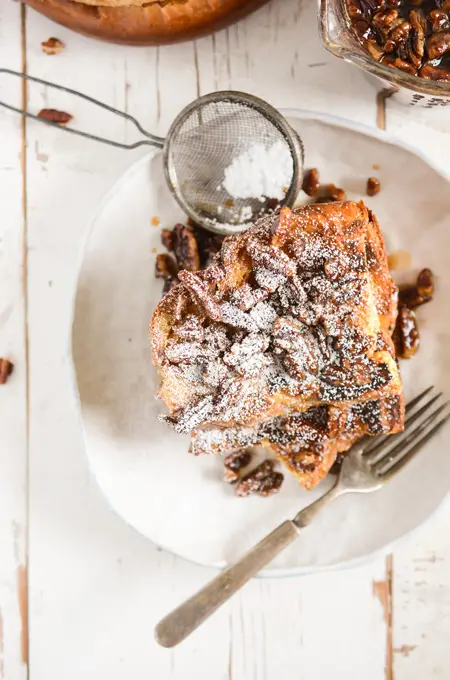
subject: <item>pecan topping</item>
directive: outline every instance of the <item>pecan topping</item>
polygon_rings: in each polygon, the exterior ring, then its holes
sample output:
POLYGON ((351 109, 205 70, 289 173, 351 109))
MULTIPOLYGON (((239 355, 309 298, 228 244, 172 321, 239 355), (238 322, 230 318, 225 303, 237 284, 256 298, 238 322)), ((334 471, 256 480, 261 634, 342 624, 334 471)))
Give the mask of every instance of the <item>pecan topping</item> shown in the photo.
POLYGON ((200 262, 197 242, 192 231, 186 227, 180 224, 177 224, 172 233, 172 249, 176 259, 180 271, 184 269, 194 273, 200 269, 200 262))
POLYGON ((61 126, 65 126, 73 120, 73 116, 67 112, 61 111, 54 109, 47 109, 43 108, 45 109, 40 110, 37 116, 42 119, 50 122, 55 123, 61 126))
POLYGON ((0 358, 0 386, 6 383, 10 375, 12 374, 14 366, 10 360, 4 358, 0 358))
POLYGON ((305 193, 310 197, 314 197, 318 195, 320 186, 319 173, 317 168, 312 168, 305 171, 303 179, 302 188, 305 193))
POLYGON ((284 478, 282 474, 274 470, 274 462, 271 460, 266 460, 245 476, 236 484, 235 491, 236 495, 242 497, 248 496, 251 494, 257 494, 265 497, 278 492, 282 484, 284 478))
POLYGON ((414 311, 405 306, 401 306, 398 313, 396 327, 393 336, 398 358, 408 359, 415 355, 419 347, 420 340, 416 316, 414 311))
POLYGON ((59 53, 64 49, 65 45, 62 41, 54 37, 52 37, 47 40, 41 43, 42 50, 45 54, 50 55, 55 55, 59 53))
POLYGON ((427 300, 431 299, 434 293, 434 277, 432 272, 429 268, 425 268, 419 273, 417 281, 417 290, 420 296, 427 300))
POLYGON ((245 449, 245 450, 233 452, 224 456, 224 480, 228 483, 236 483, 239 479, 241 470, 249 465, 252 459, 252 455, 249 449, 245 449))
POLYGON ((380 182, 377 178, 371 177, 367 179, 366 192, 368 196, 372 197, 376 195, 380 192, 381 188, 381 186, 380 182))

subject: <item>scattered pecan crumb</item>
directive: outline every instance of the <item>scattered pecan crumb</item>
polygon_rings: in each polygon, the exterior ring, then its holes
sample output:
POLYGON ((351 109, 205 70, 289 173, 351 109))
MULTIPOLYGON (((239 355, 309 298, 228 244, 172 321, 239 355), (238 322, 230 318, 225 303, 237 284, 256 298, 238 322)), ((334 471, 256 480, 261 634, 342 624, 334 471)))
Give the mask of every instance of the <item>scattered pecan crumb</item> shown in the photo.
POLYGON ((252 459, 252 455, 251 451, 246 449, 247 450, 238 451, 228 454, 224 458, 224 480, 228 483, 234 483, 239 480, 241 470, 249 465, 252 459))
POLYGON ((302 189, 308 196, 313 197, 317 196, 319 192, 320 184, 319 176, 319 172, 317 168, 312 168, 305 171, 303 178, 302 189))
POLYGON ((40 118, 59 125, 64 126, 73 120, 73 116, 65 112, 54 109, 43 109, 36 115, 40 118))
POLYGON ((65 45, 62 41, 54 37, 50 37, 49 39, 41 43, 42 50, 45 54, 50 55, 55 55, 59 53, 64 49, 65 45))
POLYGON ((379 193, 381 189, 381 185, 379 180, 378 179, 373 177, 369 177, 367 180, 366 191, 367 195, 371 197, 375 196, 379 193))
POLYGON ((0 386, 6 383, 10 375, 12 374, 14 367, 13 363, 9 360, 4 358, 0 358, 0 386))
POLYGON ((160 220, 157 216, 153 216, 151 219, 151 225, 157 227, 155 226, 159 226, 160 222, 160 220))
POLYGON ((284 478, 282 474, 274 470, 274 461, 270 460, 265 460, 253 470, 242 477, 235 487, 235 494, 240 497, 248 496, 252 494, 256 494, 265 497, 278 492, 282 484, 284 478))

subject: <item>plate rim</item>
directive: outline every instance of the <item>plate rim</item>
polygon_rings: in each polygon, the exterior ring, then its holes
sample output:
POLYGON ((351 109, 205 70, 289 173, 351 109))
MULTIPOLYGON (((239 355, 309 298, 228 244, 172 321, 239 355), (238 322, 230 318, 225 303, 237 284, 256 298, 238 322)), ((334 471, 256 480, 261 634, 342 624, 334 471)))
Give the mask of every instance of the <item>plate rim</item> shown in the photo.
MULTIPOLYGON (((73 342, 76 304, 82 268, 90 239, 94 231, 96 223, 105 208, 120 186, 143 165, 158 153, 160 149, 154 148, 136 160, 120 175, 106 192, 89 220, 78 254, 73 288, 69 303, 70 307, 69 328, 66 343, 65 355, 69 368, 69 377, 76 408, 76 416, 79 423, 83 446, 89 473, 99 490, 104 501, 112 512, 131 529, 158 548, 194 565, 219 571, 224 568, 222 564, 199 562, 180 554, 149 537, 132 524, 115 508, 102 486, 94 468, 88 448, 73 350, 73 342)), ((416 526, 385 545, 381 548, 355 558, 341 561, 328 565, 263 569, 254 577, 263 579, 288 578, 332 571, 340 571, 356 568, 376 559, 380 559, 408 541, 415 535, 425 529, 450 503, 450 489, 427 517, 416 526)), ((312 110, 306 110, 295 108, 279 108, 280 113, 289 120, 314 120, 335 127, 346 129, 397 147, 415 155, 446 181, 450 183, 450 173, 438 165, 421 149, 408 142, 404 141, 384 130, 340 116, 312 110)))

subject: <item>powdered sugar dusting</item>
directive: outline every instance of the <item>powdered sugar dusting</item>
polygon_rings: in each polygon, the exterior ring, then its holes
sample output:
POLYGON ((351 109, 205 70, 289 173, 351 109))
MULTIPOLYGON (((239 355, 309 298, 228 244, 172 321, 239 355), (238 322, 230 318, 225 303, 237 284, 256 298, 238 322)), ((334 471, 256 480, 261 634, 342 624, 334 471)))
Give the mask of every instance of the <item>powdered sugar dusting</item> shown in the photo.
MULTIPOLYGON (((267 417, 270 413, 289 413, 289 398, 303 410, 320 403, 337 404, 372 399, 392 380, 391 368, 374 355, 379 333, 379 320, 374 306, 365 254, 368 214, 353 203, 340 206, 315 208, 263 219, 247 232, 225 239, 221 255, 214 263, 215 274, 180 272, 184 290, 189 292, 191 302, 171 331, 165 350, 165 376, 169 375, 168 366, 174 366, 184 382, 183 393, 190 397, 166 419, 178 432, 193 432, 193 451, 222 450, 250 445, 265 436, 275 438, 279 423, 267 417), (287 407, 284 412, 277 397, 285 394, 287 407)), ((303 440, 311 445, 324 429, 313 423, 303 424, 303 440)))

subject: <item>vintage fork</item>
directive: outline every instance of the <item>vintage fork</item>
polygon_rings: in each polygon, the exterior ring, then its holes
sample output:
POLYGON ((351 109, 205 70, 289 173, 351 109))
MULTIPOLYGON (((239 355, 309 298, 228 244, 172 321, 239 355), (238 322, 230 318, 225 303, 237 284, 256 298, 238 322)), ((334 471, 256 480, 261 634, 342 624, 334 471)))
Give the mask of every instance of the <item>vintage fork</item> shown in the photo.
POLYGON ((378 490, 410 461, 420 450, 425 442, 433 436, 450 418, 447 401, 433 409, 433 405, 441 398, 443 394, 431 395, 434 388, 429 387, 406 406, 405 431, 394 435, 387 435, 376 438, 366 436, 352 447, 343 460, 339 477, 333 487, 320 498, 299 512, 293 520, 285 521, 261 541, 235 564, 223 571, 198 592, 160 621, 155 630, 155 638, 162 646, 173 647, 182 641, 222 605, 249 580, 290 544, 298 538, 299 534, 331 500, 347 493, 366 493, 378 490))

